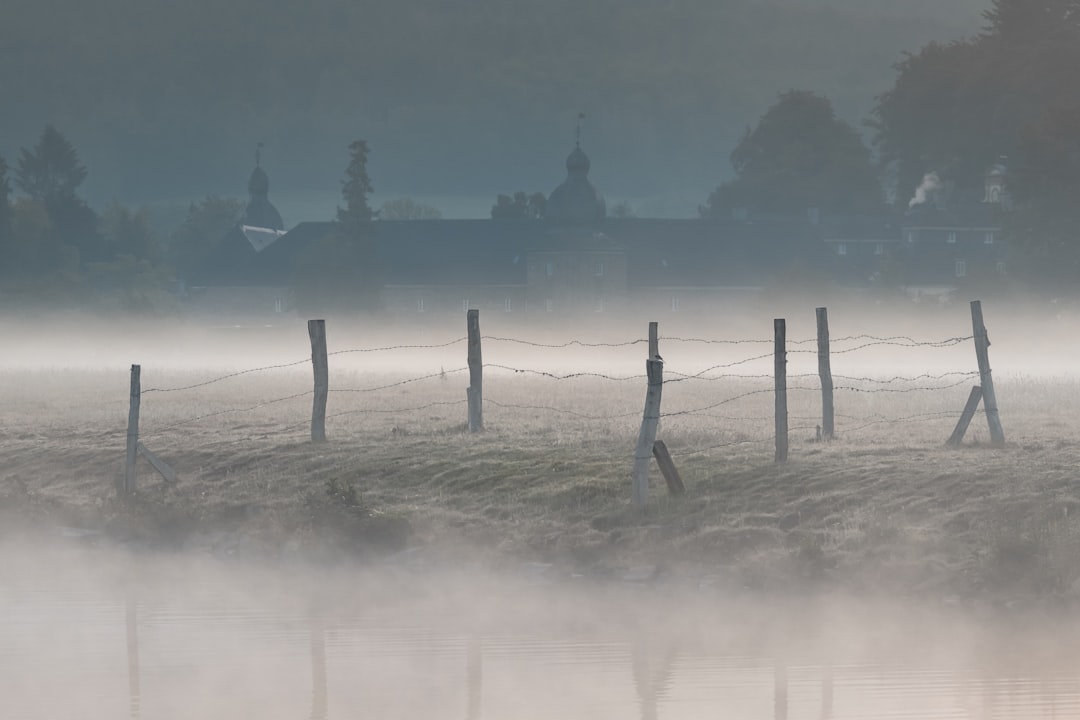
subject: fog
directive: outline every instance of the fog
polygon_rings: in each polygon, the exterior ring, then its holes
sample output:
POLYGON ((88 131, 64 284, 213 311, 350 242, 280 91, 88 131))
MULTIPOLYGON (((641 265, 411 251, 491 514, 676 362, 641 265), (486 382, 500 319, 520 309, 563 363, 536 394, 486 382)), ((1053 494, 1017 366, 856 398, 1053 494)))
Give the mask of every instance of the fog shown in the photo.
MULTIPOLYGON (((586 313, 551 319, 542 314, 525 317, 494 311, 481 312, 482 352, 486 363, 516 365, 563 374, 583 371, 640 374, 647 358, 648 323, 657 321, 662 354, 669 368, 688 373, 761 355, 769 355, 738 371, 772 371, 774 319, 786 319, 789 373, 817 371, 815 307, 827 306, 834 353, 833 370, 880 376, 960 369, 976 369, 972 341, 954 341, 947 347, 898 351, 894 345, 865 345, 882 340, 921 343, 947 342, 972 336, 970 305, 959 295, 949 303, 876 302, 861 295, 835 297, 812 295, 746 301, 700 313, 607 311, 602 316, 586 313)), ((0 318, 0 335, 7 340, 0 367, 23 369, 125 369, 133 363, 172 372, 235 371, 296 362, 311 357, 305 318, 293 313, 284 316, 138 317, 72 311, 0 318)), ((359 313, 326 315, 330 367, 352 372, 409 374, 465 366, 467 357, 465 314, 446 310, 423 317, 359 313)), ((1074 376, 1079 311, 1069 303, 992 297, 983 302, 994 374, 1012 377, 1074 376)), ((311 366, 304 362, 297 371, 308 372, 311 366)))
POLYGON ((41 5, 13 0, 0 35, 0 81, 7 110, 0 122, 0 155, 14 165, 20 147, 30 147, 46 123, 53 123, 72 140, 92 174, 82 191, 96 208, 113 201, 180 209, 208 194, 243 196, 255 142, 264 142, 276 200, 288 223, 328 218, 336 205, 346 148, 358 136, 370 141, 377 201, 409 194, 441 208, 445 217, 486 217, 496 194, 520 190, 549 192, 560 181, 562 159, 573 143, 574 118, 582 111, 589 117, 585 140, 597 164, 597 183, 610 198, 630 200, 646 217, 692 216, 710 189, 727 176, 729 150, 777 95, 793 87, 809 87, 833 98, 842 117, 857 125, 890 81, 894 61, 930 40, 947 41, 977 33, 986 2, 782 2, 560 3, 556 6, 482 1, 449 6, 428 1, 363 8, 336 1, 299 9, 238 1, 225 13, 215 4, 179 9, 143 7, 119 0, 90 8, 75 1, 41 5))
POLYGON ((664 0, 591 0, 277 4, 196 0, 172 8, 125 0, 7 0, 0 25, 0 535, 0 717, 9 718, 550 718, 1080 718, 1077 609, 1080 605, 1080 408, 1077 216, 1077 15, 1072 5, 1041 0, 664 0), (971 301, 982 301, 991 373, 977 363, 971 301), (308 322, 325 319, 328 387, 321 384, 308 322), (470 349, 465 316, 479 305, 480 336, 470 349), (829 371, 815 315, 828 308, 829 371), (776 358, 777 320, 784 320, 785 358, 776 358))
MULTIPOLYGON (((209 418, 179 433, 155 432, 178 417, 216 413, 311 386, 306 324, 299 317, 275 326, 90 318, 69 314, 5 320, 3 530, 0 532, 0 692, 11 717, 1079 717, 1070 526, 1037 526, 1014 514, 989 534, 944 536, 925 567, 987 552, 983 583, 965 591, 961 573, 945 571, 940 587, 882 592, 895 568, 889 555, 936 533, 910 509, 879 516, 872 504, 830 527, 825 552, 840 557, 879 547, 856 583, 837 573, 806 577, 815 556, 794 545, 776 567, 732 548, 696 548, 685 540, 717 520, 697 503, 736 506, 735 532, 758 517, 747 502, 772 489, 728 489, 716 496, 710 477, 732 471, 730 456, 715 455, 704 466, 680 459, 690 488, 691 506, 658 499, 660 510, 625 515, 628 496, 602 497, 584 511, 593 528, 614 521, 638 548, 593 547, 576 522, 582 506, 554 504, 539 484, 512 490, 464 490, 478 506, 449 505, 437 477, 447 471, 413 466, 427 446, 433 457, 459 443, 444 427, 461 425, 433 410, 395 415, 393 428, 365 419, 357 431, 333 422, 325 461, 311 444, 276 429, 298 412, 304 433, 307 407, 209 418), (176 465, 182 477, 174 488, 162 483, 147 465, 135 500, 117 502, 108 486, 122 454, 128 365, 141 363, 147 443, 176 465), (414 527, 402 544, 385 545, 385 529, 360 534, 343 546, 317 524, 346 529, 351 506, 328 506, 320 487, 355 474, 367 517, 403 517, 414 527), (154 393, 158 389, 215 381, 175 402, 154 393), (1035 550, 1015 550, 1026 528, 1042 527, 1035 550), (1036 576, 1002 553, 1035 552, 1036 576), (296 365, 218 381, 220 374, 296 362, 296 365), (303 471, 291 468, 296 452, 318 461, 303 471), (405 487, 399 500, 376 477, 405 487), (506 525, 482 528, 505 512, 506 525)), ((900 490, 891 463, 920 488, 904 496, 902 508, 922 505, 933 472, 962 473, 940 520, 970 503, 963 485, 1001 466, 1001 484, 974 517, 999 517, 1061 471, 1042 443, 1070 443, 1066 424, 1076 397, 1072 316, 1046 307, 983 303, 1009 448, 949 455, 939 448, 955 413, 928 436, 916 429, 905 439, 843 433, 830 461, 900 490), (1019 486, 1010 464, 1041 468, 1019 486)), ((641 317, 589 318, 552 327, 481 316, 490 397, 570 405, 594 414, 625 400, 639 419, 645 380, 618 382, 608 391, 603 379, 578 378, 566 392, 556 378, 523 376, 521 369, 554 374, 641 375, 648 346, 641 317)), ((817 385, 797 378, 817 372, 813 296, 746 308, 735 316, 659 321, 667 377, 736 374, 706 388, 676 383, 664 394, 673 410, 750 382, 769 390, 761 408, 771 407, 772 319, 786 315, 793 383, 817 385)), ((895 382, 895 377, 974 371, 966 302, 931 309, 837 303, 829 306, 836 375, 895 382)), ((464 317, 429 319, 423 325, 330 317, 327 322, 332 388, 370 385, 465 367, 464 317)), ((480 445, 466 443, 451 462, 469 473, 520 473, 515 453, 537 448, 537 459, 555 472, 560 463, 631 447, 637 418, 611 424, 586 420, 568 435, 547 436, 551 422, 545 415, 535 431, 520 430, 536 411, 493 411, 480 445)), ((883 399, 876 410, 890 416, 925 410, 919 402, 958 410, 976 375, 949 391, 916 397, 913 410, 883 399)), ((417 384, 390 404, 463 395, 468 373, 417 384)), ((1070 523, 1071 482, 1049 485, 1043 502, 1058 523, 1070 523)), ((677 451, 694 418, 664 420, 667 437, 677 451)), ((802 445, 792 450, 795 475, 818 472, 802 445)), ((792 491, 803 504, 831 490, 792 491)), ((828 500, 829 514, 864 500, 828 500)), ((768 474, 771 456, 749 458, 768 474)))
POLYGON ((0 547, 5 583, 0 598, 0 683, 8 717, 217 717, 236 713, 271 718, 331 718, 375 714, 383 717, 540 718, 555 713, 574 719, 614 713, 643 718, 907 717, 1075 717, 1080 688, 1075 676, 1074 619, 1060 616, 1016 621, 886 601, 856 603, 839 596, 757 598, 719 593, 707 586, 544 578, 524 566, 495 575, 461 566, 417 571, 391 559, 377 568, 248 565, 211 558, 88 547, 80 540, 29 547, 8 539, 0 547))

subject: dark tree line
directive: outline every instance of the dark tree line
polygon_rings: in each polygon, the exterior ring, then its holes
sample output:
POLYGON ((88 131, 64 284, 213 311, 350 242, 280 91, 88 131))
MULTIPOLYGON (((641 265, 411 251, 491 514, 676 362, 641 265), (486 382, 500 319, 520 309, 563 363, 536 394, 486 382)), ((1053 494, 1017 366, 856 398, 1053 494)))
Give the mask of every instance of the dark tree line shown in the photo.
POLYGON ((898 63, 896 85, 880 96, 871 120, 876 148, 900 199, 908 197, 925 173, 934 171, 959 193, 977 194, 988 166, 995 158, 1004 157, 1014 210, 1004 218, 1020 266, 1038 280, 1074 281, 1080 271, 1080 130, 1080 0, 995 0, 985 15, 987 25, 977 37, 944 45, 932 43, 898 63))

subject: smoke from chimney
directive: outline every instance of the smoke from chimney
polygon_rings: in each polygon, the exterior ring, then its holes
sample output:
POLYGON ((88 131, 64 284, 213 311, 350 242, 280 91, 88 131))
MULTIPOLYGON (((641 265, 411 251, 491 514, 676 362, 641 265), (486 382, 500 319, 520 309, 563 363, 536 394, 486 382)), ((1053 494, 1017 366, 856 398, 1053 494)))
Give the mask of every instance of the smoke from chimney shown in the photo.
POLYGON ((939 189, 942 185, 940 178, 935 171, 925 174, 920 185, 915 191, 914 195, 909 202, 909 208, 925 203, 928 199, 929 194, 939 189))

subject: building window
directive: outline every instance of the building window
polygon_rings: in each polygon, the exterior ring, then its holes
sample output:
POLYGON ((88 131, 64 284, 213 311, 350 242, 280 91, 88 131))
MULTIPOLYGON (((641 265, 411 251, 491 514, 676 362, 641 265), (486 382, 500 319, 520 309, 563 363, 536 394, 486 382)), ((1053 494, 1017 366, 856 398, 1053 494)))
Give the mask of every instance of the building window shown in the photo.
POLYGON ((595 303, 594 310, 595 312, 600 313, 604 312, 605 308, 604 299, 602 298, 597 298, 595 303))
POLYGON ((995 232, 986 232, 984 236, 984 243, 988 245, 994 244, 995 238, 995 232))
POLYGON ((947 233, 947 244, 955 244, 957 241, 957 234, 954 230, 947 233))
POLYGON ((545 268, 546 276, 551 277, 554 275, 555 269, 555 262, 547 262, 545 268))
POLYGON ((955 260, 955 277, 960 278, 966 277, 966 261, 962 260, 955 260))
POLYGON ((603 262, 596 264, 595 273, 595 277, 603 277, 605 274, 605 270, 603 262))
POLYGON ((421 297, 417 302, 417 313, 424 313, 426 310, 426 306, 425 299, 421 297))
POLYGON ((680 298, 677 296, 671 296, 671 312, 677 312, 680 307, 680 298))
POLYGON ((553 312, 553 301, 550 297, 545 300, 545 306, 546 312, 553 312))
POLYGON ((845 243, 839 243, 837 246, 837 251, 838 255, 843 256, 847 255, 847 247, 845 243))
POLYGON ((284 302, 282 298, 276 298, 274 304, 274 313, 284 313, 284 302))
POLYGON ((906 234, 906 238, 908 243, 914 243, 917 238, 917 231, 913 230, 908 230, 906 234))
POLYGON ((877 243, 875 247, 875 255, 880 256, 884 254, 884 243, 877 243))
POLYGON ((513 307, 512 304, 512 298, 508 297, 504 299, 504 312, 512 312, 513 307))

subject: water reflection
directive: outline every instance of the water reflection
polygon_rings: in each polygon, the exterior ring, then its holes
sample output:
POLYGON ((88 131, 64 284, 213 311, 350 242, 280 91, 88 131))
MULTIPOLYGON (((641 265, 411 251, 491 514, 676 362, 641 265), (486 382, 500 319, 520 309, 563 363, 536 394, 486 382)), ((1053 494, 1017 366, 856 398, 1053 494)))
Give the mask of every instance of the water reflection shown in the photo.
POLYGON ((482 660, 481 641, 478 634, 472 633, 469 638, 467 651, 466 672, 467 694, 466 720, 477 720, 481 719, 482 703, 482 660))
POLYGON ((773 695, 774 701, 774 716, 775 720, 787 720, 788 716, 788 679, 787 668, 782 662, 778 661, 774 665, 774 691, 773 695))
POLYGON ((389 720, 440 717, 584 720, 596 717, 638 717, 642 720, 701 720, 725 716, 755 720, 958 717, 979 720, 1041 716, 1080 719, 1080 688, 1071 638, 1079 634, 1069 625, 1041 640, 993 626, 952 634, 913 634, 900 649, 896 633, 878 642, 875 624, 846 620, 801 636, 761 608, 742 607, 723 633, 711 617, 688 610, 682 629, 629 613, 618 622, 603 623, 610 596, 594 609, 586 595, 564 603, 580 609, 572 622, 558 622, 531 607, 515 618, 497 615, 505 600, 496 598, 478 615, 435 603, 437 610, 391 598, 349 606, 267 601, 249 593, 201 586, 198 593, 115 590, 111 587, 61 588, 11 585, 0 586, 0 716, 33 718, 248 717, 321 720, 369 715, 389 720))
POLYGON ((127 648, 128 690, 130 718, 136 720, 140 717, 140 684, 139 651, 137 620, 137 604, 133 595, 129 592, 125 606, 126 644, 127 648))
POLYGON ((322 613, 314 609, 309 616, 309 624, 312 688, 312 707, 310 716, 311 720, 327 720, 328 714, 328 697, 325 628, 322 613))
POLYGON ((677 653, 675 647, 669 644, 658 652, 656 647, 657 640, 647 635, 639 634, 632 643, 632 653, 631 662, 634 683, 639 701, 641 720, 658 720, 658 701, 664 696, 670 683, 677 653))

